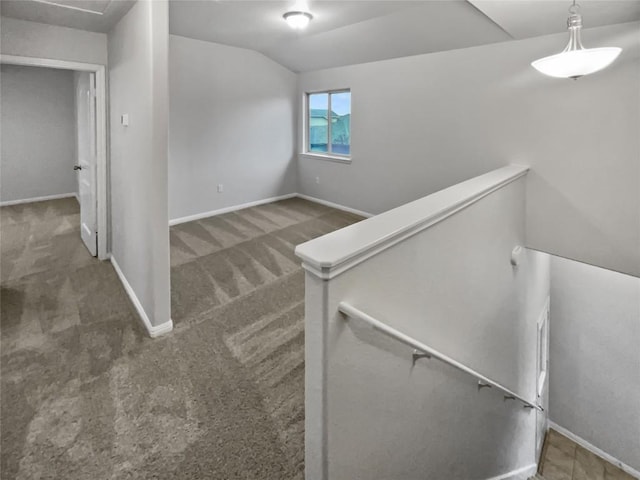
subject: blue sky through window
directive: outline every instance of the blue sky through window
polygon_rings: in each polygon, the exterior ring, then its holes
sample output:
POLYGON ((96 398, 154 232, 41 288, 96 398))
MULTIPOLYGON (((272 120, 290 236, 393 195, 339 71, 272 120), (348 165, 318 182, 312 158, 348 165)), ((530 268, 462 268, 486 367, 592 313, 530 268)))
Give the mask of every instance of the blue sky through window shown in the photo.
POLYGON ((332 94, 331 101, 332 107, 332 111, 338 115, 342 116, 351 113, 351 96, 350 92, 343 92, 341 93, 336 93, 332 94))

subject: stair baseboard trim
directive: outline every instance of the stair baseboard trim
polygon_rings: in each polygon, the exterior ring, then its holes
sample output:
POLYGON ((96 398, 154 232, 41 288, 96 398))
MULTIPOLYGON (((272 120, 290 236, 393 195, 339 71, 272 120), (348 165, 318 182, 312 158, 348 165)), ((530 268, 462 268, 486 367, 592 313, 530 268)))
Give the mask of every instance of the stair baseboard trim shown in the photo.
POLYGON ((159 325, 152 325, 148 316, 131 285, 129 283, 113 255, 110 256, 110 261, 127 294, 132 302, 140 318, 151 338, 155 338, 165 334, 171 332, 173 328, 173 323, 171 319, 159 325))
POLYGON ((537 471, 538 465, 534 463, 534 464, 529 465, 498 476, 492 477, 486 480, 516 480, 524 478, 528 478, 533 475, 535 475, 537 471))
POLYGON ((35 197, 24 199, 5 201, 0 202, 0 207, 16 205, 28 203, 40 202, 45 201, 61 199, 74 197, 78 198, 76 193, 65 193, 63 194, 58 194, 45 196, 35 197))
POLYGON ((172 219, 169 222, 169 226, 172 226, 219 215, 260 205, 293 198, 299 195, 295 193, 287 194, 268 198, 246 203, 209 211, 172 219))
POLYGON ((549 428, 557 431, 585 449, 609 462, 635 478, 640 479, 640 472, 632 467, 626 464, 580 437, 563 427, 549 420, 548 424, 549 428))
POLYGON ((321 199, 307 195, 303 194, 296 194, 297 197, 316 203, 347 212, 367 218, 374 216, 374 214, 355 209, 321 199))

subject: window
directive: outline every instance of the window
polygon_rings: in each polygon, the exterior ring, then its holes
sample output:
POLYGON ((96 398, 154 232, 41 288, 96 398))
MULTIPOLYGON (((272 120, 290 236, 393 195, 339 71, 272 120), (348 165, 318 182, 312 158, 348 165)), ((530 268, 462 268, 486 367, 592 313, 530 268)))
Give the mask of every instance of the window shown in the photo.
POLYGON ((307 141, 306 152, 331 156, 349 157, 351 144, 350 137, 351 103, 351 92, 347 90, 307 93, 307 141))

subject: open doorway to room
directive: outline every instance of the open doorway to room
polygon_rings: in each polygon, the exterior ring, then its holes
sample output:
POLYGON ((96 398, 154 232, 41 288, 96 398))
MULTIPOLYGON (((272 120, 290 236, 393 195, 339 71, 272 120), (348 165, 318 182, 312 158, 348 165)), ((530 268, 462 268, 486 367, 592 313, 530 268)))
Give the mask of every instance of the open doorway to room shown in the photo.
MULTIPOLYGON (((107 203, 105 76, 104 66, 54 60, 2 55, 0 59, 2 71, 2 173, 0 204, 3 208, 3 220, 8 223, 13 215, 27 217, 11 221, 41 220, 48 216, 78 214, 65 219, 67 223, 77 221, 77 226, 69 224, 90 255, 102 259, 108 258, 107 203)), ((3 267, 11 266, 3 261, 3 267)))

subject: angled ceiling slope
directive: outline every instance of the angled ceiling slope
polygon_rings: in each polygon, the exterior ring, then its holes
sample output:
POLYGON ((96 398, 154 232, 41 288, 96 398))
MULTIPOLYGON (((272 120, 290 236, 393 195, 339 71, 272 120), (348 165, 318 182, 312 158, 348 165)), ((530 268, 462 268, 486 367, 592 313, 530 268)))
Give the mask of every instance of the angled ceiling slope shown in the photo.
POLYGON ((301 32, 290 29, 281 16, 295 6, 293 1, 194 1, 172 0, 170 4, 170 33, 196 39, 256 50, 294 71, 299 72, 472 46, 509 40, 510 36, 465 0, 434 1, 430 0, 347 0, 335 1, 309 0, 308 5, 314 17, 308 28, 301 32))
MULTIPOLYGON (((474 6, 508 33, 515 39, 521 39, 563 32, 567 30, 566 20, 569 14, 568 9, 572 4, 572 0, 520 0, 516 1, 494 0, 467 0, 474 6)), ((584 28, 589 28, 636 21, 640 20, 640 0, 581 0, 577 2, 584 20, 584 28)))
MULTIPOLYGON (((571 0, 295 0, 170 0, 170 32, 186 37, 259 51, 279 63, 296 72, 300 72, 481 45, 566 31, 566 16, 571 0), (282 19, 283 13, 295 8, 301 2, 306 2, 315 18, 305 31, 293 31, 282 19)), ((1 0, 0 13, 8 17, 98 32, 108 32, 130 9, 136 0, 1 0)), ((586 28, 640 20, 640 0, 580 0, 586 28)))
POLYGON ((97 32, 106 33, 125 15, 134 4, 136 0, 1 0, 0 5, 0 15, 30 21, 72 28, 97 32))

